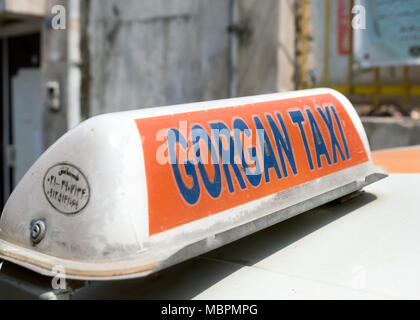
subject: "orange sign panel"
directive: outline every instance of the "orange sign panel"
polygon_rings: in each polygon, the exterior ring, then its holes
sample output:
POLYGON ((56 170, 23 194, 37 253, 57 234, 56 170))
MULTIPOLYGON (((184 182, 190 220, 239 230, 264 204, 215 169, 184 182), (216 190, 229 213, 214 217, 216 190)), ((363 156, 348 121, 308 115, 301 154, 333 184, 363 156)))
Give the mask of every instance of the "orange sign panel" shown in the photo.
POLYGON ((400 148, 384 150, 380 150, 372 152, 372 159, 374 164, 380 166, 385 167, 389 173, 420 173, 420 147, 409 147, 405 148, 400 148))
POLYGON ((368 156, 360 137, 350 117, 341 103, 332 94, 321 94, 310 96, 263 102, 169 115, 145 118, 135 120, 142 141, 147 181, 149 216, 149 234, 153 235, 221 212, 330 174, 368 161, 368 156))

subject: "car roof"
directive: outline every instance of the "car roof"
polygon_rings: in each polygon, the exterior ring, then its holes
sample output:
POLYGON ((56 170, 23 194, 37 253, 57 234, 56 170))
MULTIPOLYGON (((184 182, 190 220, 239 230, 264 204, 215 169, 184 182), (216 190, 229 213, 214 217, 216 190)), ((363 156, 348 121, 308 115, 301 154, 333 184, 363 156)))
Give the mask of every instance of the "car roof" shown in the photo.
POLYGON ((420 242, 419 237, 420 218, 417 199, 420 188, 420 174, 401 174, 397 173, 368 187, 356 197, 342 203, 338 201, 324 205, 201 256, 144 279, 114 282, 100 282, 78 292, 74 298, 137 298, 160 299, 336 299, 419 298, 420 242))

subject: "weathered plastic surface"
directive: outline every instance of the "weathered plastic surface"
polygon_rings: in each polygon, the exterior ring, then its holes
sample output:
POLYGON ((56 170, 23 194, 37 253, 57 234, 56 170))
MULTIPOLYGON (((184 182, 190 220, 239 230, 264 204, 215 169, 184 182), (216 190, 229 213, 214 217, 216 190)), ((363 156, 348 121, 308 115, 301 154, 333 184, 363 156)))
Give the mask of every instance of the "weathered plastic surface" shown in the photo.
POLYGON ((4 209, 0 223, 0 257, 45 275, 54 275, 55 270, 64 268, 69 279, 117 279, 143 276, 223 245, 256 231, 359 189, 385 176, 384 172, 372 164, 368 142, 360 120, 350 102, 342 95, 330 89, 309 90, 156 108, 103 115, 87 120, 61 138, 34 164, 15 189, 4 209), (31 230, 36 221, 42 221, 47 229, 37 244, 31 237, 31 230), (236 145, 239 140, 242 145, 231 154, 227 147, 236 145))

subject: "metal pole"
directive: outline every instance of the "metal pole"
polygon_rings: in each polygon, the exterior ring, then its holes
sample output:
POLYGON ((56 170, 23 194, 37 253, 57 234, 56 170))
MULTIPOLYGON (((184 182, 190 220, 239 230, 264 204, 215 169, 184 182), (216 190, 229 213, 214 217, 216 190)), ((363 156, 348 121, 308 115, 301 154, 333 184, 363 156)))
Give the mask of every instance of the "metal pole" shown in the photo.
POLYGON ((373 105, 375 109, 379 106, 380 90, 380 68, 375 68, 375 90, 374 94, 373 105))
MULTIPOLYGON (((229 97, 233 98, 237 96, 238 80, 238 48, 239 44, 238 37, 238 32, 230 32, 229 41, 230 42, 229 55, 230 64, 229 67, 229 97)), ((237 26, 239 23, 239 13, 238 4, 237 0, 230 0, 230 26, 237 26)))
POLYGON ((325 15, 324 19, 325 23, 324 28, 324 45, 323 66, 323 79, 322 81, 324 86, 328 86, 329 80, 329 62, 330 32, 330 11, 331 5, 330 0, 325 0, 325 15))
POLYGON ((80 40, 80 0, 68 0, 68 15, 69 17, 67 34, 68 38, 68 46, 67 50, 68 54, 68 71, 67 76, 68 78, 67 89, 68 87, 67 98, 68 103, 67 108, 67 125, 69 130, 79 124, 81 120, 81 93, 80 95, 81 87, 81 63, 80 40))
POLYGON ((403 89, 402 104, 402 108, 404 112, 407 112, 408 110, 408 105, 409 87, 409 68, 408 66, 404 66, 403 69, 403 89))
POLYGON ((3 130, 3 148, 2 152, 3 160, 3 194, 4 200, 5 202, 10 194, 10 182, 11 180, 9 166, 9 154, 10 136, 9 132, 10 126, 9 119, 10 121, 9 79, 9 67, 8 44, 8 39, 3 37, 2 46, 2 67, 3 75, 2 73, 3 93, 3 111, 3 122, 2 126, 3 130))
POLYGON ((306 58, 306 43, 307 39, 306 26, 307 21, 306 20, 306 9, 307 7, 306 0, 302 0, 301 11, 301 33, 300 37, 301 43, 301 51, 300 72, 300 88, 304 88, 305 86, 306 58))
POLYGON ((349 17, 349 49, 348 70, 348 97, 350 98, 353 93, 354 93, 353 82, 353 34, 352 19, 353 15, 352 10, 354 6, 354 0, 350 0, 349 17))

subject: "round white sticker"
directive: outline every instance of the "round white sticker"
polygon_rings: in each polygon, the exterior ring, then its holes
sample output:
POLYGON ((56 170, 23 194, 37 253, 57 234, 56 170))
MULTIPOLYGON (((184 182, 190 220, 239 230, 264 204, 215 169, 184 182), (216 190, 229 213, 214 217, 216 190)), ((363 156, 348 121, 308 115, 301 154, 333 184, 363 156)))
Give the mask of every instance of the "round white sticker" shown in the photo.
POLYGON ((87 179, 79 169, 69 164, 58 164, 48 170, 45 176, 44 175, 43 187, 46 198, 53 207, 60 212, 66 214, 76 214, 85 208, 90 198, 90 191, 87 179))

